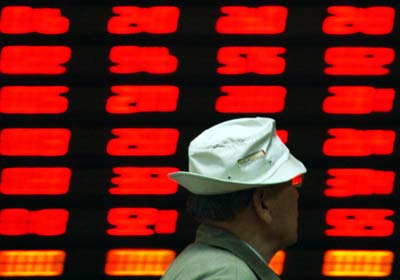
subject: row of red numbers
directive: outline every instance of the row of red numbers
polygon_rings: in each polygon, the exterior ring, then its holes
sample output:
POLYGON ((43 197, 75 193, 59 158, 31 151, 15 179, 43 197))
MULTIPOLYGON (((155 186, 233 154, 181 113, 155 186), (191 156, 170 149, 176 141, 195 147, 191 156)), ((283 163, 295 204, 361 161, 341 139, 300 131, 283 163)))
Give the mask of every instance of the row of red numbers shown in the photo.
MULTIPOLYGON (((57 75, 66 73, 66 67, 62 65, 70 61, 72 54, 70 47, 64 46, 6 46, 1 49, 0 58, 0 70, 2 74, 19 75, 32 74, 57 75)), ((217 67, 217 73, 224 75, 236 75, 252 73, 260 75, 277 75, 285 73, 286 61, 282 56, 287 50, 282 47, 232 46, 220 47, 217 56, 217 60, 223 66, 217 67)), ((395 49, 387 47, 331 47, 326 50, 324 58, 328 66, 323 71, 328 75, 371 75, 375 76, 386 75, 391 71, 386 67, 394 61, 395 49)), ((110 67, 110 72, 118 74, 129 74, 143 72, 153 74, 170 74, 176 72, 178 65, 178 58, 171 53, 168 47, 115 46, 111 48, 109 56, 111 62, 116 64, 110 67)))
MULTIPOLYGON (((68 194, 72 172, 70 168, 64 167, 11 167, 5 168, 1 171, 0 193, 4 195, 59 195, 68 194)), ((381 195, 389 195, 393 193, 395 177, 396 172, 363 168, 333 168, 326 170, 329 177, 325 182, 328 187, 325 191, 325 196, 337 198, 343 197, 381 195)), ((168 179, 167 174, 179 170, 175 167, 116 167, 112 169, 113 173, 110 183, 109 193, 113 195, 165 195, 177 193, 177 183, 168 179)))
MULTIPOLYGON (((353 209, 328 209, 325 218, 328 227, 325 231, 325 236, 338 237, 359 237, 382 238, 393 236, 395 224, 393 220, 394 210, 385 208, 375 209, 351 208, 353 209)), ((390 34, 393 30, 393 22, 395 18, 395 10, 389 7, 352 8, 340 6, 328 7, 329 17, 324 20, 322 27, 323 32, 330 35, 349 35, 360 33, 370 36, 390 34)), ((378 48, 367 48, 360 46, 357 50, 343 47, 327 48, 325 52, 325 62, 332 66, 324 69, 324 74, 331 75, 381 77, 390 73, 389 66, 393 63, 395 53, 393 49, 384 47, 378 48), (338 72, 334 56, 342 56, 344 68, 338 72), (347 63, 348 71, 344 70, 347 63)), ((356 167, 352 169, 333 169, 327 170, 330 177, 326 182, 325 196, 345 199, 355 193, 359 196, 370 196, 372 200, 375 196, 393 195, 393 186, 395 179, 395 172, 391 170, 370 170, 356 167), (351 170, 354 176, 337 180, 339 176, 345 176, 351 170), (363 178, 364 185, 359 185, 357 179, 363 178), (381 183, 377 183, 377 178, 382 179, 381 183), (342 187, 335 188, 334 185, 342 187)), ((366 107, 360 106, 359 99, 361 92, 367 88, 362 85, 354 86, 347 93, 344 85, 334 85, 327 90, 332 94, 325 101, 323 105, 324 111, 331 111, 327 108, 335 103, 334 99, 340 96, 353 96, 341 104, 343 111, 337 110, 336 114, 349 114, 349 110, 344 109, 348 106, 353 108, 351 113, 363 113, 366 107)), ((373 101, 369 112, 389 112, 393 110, 377 109, 383 104, 382 100, 389 97, 394 99, 396 93, 393 88, 386 88, 375 91, 377 99, 373 101)), ((323 266, 322 274, 326 276, 361 276, 361 272, 351 269, 346 273, 346 267, 323 266)), ((363 275, 382 277, 390 275, 392 270, 392 260, 377 273, 370 272, 363 275)), ((374 130, 384 133, 380 135, 395 142, 396 135, 394 131, 382 130, 374 130)), ((363 152, 360 146, 348 154, 352 156, 367 156, 371 154, 363 152)), ((370 134, 364 131, 356 137, 366 137, 366 142, 371 141, 370 134)), ((379 153, 386 149, 390 149, 390 144, 382 142, 382 149, 379 153)), ((331 142, 323 147, 327 149, 335 146, 335 142, 331 142)), ((368 270, 369 266, 365 263, 361 270, 368 270)), ((344 144, 343 149, 347 150, 348 146, 344 144)), ((386 141, 375 138, 375 141, 386 141)), ((340 204, 341 200, 335 200, 340 204)))
MULTIPOLYGON (((394 8, 389 6, 356 7, 352 6, 329 6, 326 11, 330 14, 323 20, 322 31, 327 34, 344 35, 359 33, 370 35, 383 35, 390 34, 393 30, 396 12, 394 8)), ((217 20, 215 29, 218 33, 225 34, 279 34, 285 32, 288 10, 285 6, 263 6, 255 8, 242 6, 225 6, 220 8, 222 16, 217 20)), ((180 13, 180 9, 173 6, 157 6, 145 8, 134 6, 118 6, 111 8, 115 15, 110 18, 107 25, 108 32, 112 34, 135 34, 139 33, 166 34, 177 32, 180 13)), ((63 16, 59 8, 34 8, 27 6, 7 6, 2 9, 1 14, 0 29, 3 34, 18 34, 37 33, 49 35, 54 34, 63 34, 69 31, 69 19, 63 16), (26 19, 21 22, 21 18, 26 19)))
MULTIPOLYGON (((11 156, 65 156, 68 152, 71 133, 70 129, 60 128, 5 128, 0 131, 0 155, 11 156)), ((108 141, 106 148, 107 153, 112 156, 166 156, 175 155, 180 132, 174 128, 115 128, 110 131, 114 137, 108 141)), ((323 144, 322 151, 324 155, 337 157, 348 156, 358 157, 376 155, 393 155, 396 133, 394 130, 365 130, 345 128, 332 128, 327 130, 330 137, 323 144)), ((287 137, 287 131, 281 131, 281 134, 287 137)))
MULTIPOLYGON (((326 214, 326 222, 331 228, 326 230, 325 234, 328 236, 343 237, 385 237, 392 236, 394 232, 394 222, 389 219, 394 215, 394 211, 389 209, 355 209, 340 208, 336 209, 329 209, 326 214)), ((146 236, 158 234, 171 234, 175 233, 178 216, 177 210, 161 210, 154 208, 113 208, 108 211, 107 220, 110 227, 107 231, 107 234, 113 236, 146 236)), ((0 210, 0 235, 11 235, 15 236, 32 234, 42 236, 55 236, 65 234, 69 216, 68 210, 64 209, 52 209, 30 210, 23 208, 8 208, 0 210)))
MULTIPOLYGON (((142 85, 119 85, 109 88, 113 95, 108 98, 105 109, 109 114, 131 114, 147 112, 172 112, 176 111, 179 98, 179 88, 175 86, 161 85, 156 86, 142 85)), ((9 114, 61 114, 66 112, 68 108, 68 99, 65 95, 69 92, 69 87, 65 86, 3 86, 0 90, 0 113, 9 114)), ((370 86, 333 86, 328 88, 329 96, 325 98, 322 108, 325 113, 332 114, 367 114, 379 112, 392 112, 396 91, 392 88, 378 88, 370 86)), ((279 113, 284 111, 286 101, 287 89, 283 86, 241 86, 221 86, 220 91, 225 94, 217 98, 215 104, 216 112, 227 113, 279 113)))

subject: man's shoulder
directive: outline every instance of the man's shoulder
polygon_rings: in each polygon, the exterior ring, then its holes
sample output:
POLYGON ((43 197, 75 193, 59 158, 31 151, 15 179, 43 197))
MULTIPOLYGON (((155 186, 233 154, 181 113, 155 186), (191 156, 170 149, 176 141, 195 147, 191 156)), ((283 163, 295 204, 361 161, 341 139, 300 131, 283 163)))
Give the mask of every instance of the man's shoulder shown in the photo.
POLYGON ((247 268, 247 264, 242 260, 231 252, 222 248, 216 247, 201 243, 194 243, 186 247, 178 257, 179 258, 185 261, 193 261, 195 262, 201 260, 212 264, 217 266, 222 264, 226 265, 230 265, 235 264, 235 265, 242 264, 247 268))
POLYGON ((230 252, 226 250, 200 243, 192 243, 182 251, 171 265, 162 279, 165 280, 178 280, 183 279, 187 280, 204 279, 218 279, 222 280, 226 279, 249 280, 257 279, 252 271, 245 262, 230 252))

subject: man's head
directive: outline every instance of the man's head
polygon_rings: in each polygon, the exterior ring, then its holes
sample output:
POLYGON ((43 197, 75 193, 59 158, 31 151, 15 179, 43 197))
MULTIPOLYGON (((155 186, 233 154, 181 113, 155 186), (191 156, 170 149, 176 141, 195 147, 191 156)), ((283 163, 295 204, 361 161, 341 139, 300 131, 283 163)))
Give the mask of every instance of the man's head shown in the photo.
POLYGON ((229 226, 232 231, 239 232, 248 231, 251 232, 256 231, 267 242, 276 242, 276 248, 279 249, 292 245, 297 241, 298 210, 297 203, 299 194, 297 188, 301 187, 302 175, 290 181, 274 185, 216 195, 202 195, 190 194, 187 204, 187 208, 189 213, 200 222, 229 226))
POLYGON ((192 194, 188 204, 190 212, 199 219, 211 223, 217 223, 240 230, 244 234, 256 233, 261 238, 274 242, 280 240, 276 247, 288 246, 297 240, 297 203, 298 195, 297 191, 293 186, 293 180, 306 173, 306 169, 302 163, 294 157, 276 133, 275 119, 258 117, 235 119, 218 124, 204 131, 190 142, 188 154, 189 158, 189 171, 181 171, 170 174, 171 178, 175 180, 192 194))

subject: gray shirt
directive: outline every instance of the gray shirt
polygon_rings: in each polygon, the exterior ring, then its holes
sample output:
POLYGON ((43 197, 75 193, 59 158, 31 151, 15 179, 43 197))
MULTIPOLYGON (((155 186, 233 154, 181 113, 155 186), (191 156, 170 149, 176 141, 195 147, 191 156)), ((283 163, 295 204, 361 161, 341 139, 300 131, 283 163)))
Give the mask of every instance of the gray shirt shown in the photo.
POLYGON ((226 230, 208 225, 201 224, 197 230, 195 242, 186 247, 178 256, 161 279, 162 280, 279 280, 279 278, 268 266, 264 259, 251 246, 240 239, 235 235, 226 230))

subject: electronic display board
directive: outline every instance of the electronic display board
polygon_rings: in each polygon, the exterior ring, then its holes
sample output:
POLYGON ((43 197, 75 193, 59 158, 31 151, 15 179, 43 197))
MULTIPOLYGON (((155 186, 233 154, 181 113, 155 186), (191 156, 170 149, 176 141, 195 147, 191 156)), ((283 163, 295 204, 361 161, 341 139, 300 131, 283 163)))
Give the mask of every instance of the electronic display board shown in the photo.
POLYGON ((399 141, 400 109, 398 96, 400 71, 398 55, 400 43, 399 2, 386 0, 268 1, 81 1, 9 0, 0 2, 0 157, 0 278, 73 279, 80 277, 110 279, 158 279, 180 251, 193 240, 196 224, 185 212, 186 192, 166 177, 169 172, 187 169, 187 147, 191 139, 203 130, 219 122, 238 117, 264 116, 276 118, 279 136, 308 169, 300 195, 299 240, 295 246, 277 253, 269 265, 284 279, 399 279, 399 268, 399 141))

